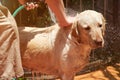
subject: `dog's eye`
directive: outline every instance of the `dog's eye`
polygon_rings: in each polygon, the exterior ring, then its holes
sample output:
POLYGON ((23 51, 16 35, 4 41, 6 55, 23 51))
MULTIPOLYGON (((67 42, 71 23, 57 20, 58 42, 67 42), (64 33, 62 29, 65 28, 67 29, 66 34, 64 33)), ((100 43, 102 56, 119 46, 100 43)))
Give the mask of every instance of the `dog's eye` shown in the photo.
POLYGON ((90 30, 90 27, 88 26, 84 29, 86 30, 90 30))

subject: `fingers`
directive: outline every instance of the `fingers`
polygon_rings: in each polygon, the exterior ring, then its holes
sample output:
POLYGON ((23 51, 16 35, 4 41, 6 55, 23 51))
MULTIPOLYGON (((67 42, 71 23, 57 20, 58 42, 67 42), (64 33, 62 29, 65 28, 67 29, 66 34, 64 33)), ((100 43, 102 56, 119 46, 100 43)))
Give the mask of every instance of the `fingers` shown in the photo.
POLYGON ((32 2, 30 3, 26 3, 26 8, 27 10, 31 10, 37 8, 38 6, 38 4, 32 2))

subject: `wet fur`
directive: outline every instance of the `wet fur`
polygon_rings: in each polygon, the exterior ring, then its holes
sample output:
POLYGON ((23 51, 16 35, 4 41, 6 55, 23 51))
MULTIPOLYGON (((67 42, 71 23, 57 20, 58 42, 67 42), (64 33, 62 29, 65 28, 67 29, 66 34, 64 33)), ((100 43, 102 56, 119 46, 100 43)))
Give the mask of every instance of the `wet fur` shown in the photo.
POLYGON ((47 74, 57 75, 58 76, 63 80, 73 80, 76 73, 77 72, 79 71, 88 63, 89 59, 89 55, 92 49, 95 49, 104 45, 104 41, 103 37, 105 28, 105 21, 103 17, 100 13, 93 11, 89 10, 81 13, 77 16, 76 15, 76 20, 71 27, 60 27, 57 24, 47 28, 37 28, 25 27, 21 27, 19 28, 20 36, 21 52, 23 67, 26 68, 31 69, 31 70, 47 74), (90 27, 90 31, 86 29, 86 25, 90 27), (101 45, 96 44, 97 41, 102 42, 101 45), (102 22, 99 23, 99 19, 97 22, 95 18, 100 18, 100 21, 102 22), (103 26, 98 29, 99 27, 96 26, 100 24, 103 26), (88 17, 86 16, 90 17, 87 19, 83 19, 88 17), (90 23, 89 19, 93 22, 90 23), (92 14, 96 16, 97 17, 92 16, 92 14))

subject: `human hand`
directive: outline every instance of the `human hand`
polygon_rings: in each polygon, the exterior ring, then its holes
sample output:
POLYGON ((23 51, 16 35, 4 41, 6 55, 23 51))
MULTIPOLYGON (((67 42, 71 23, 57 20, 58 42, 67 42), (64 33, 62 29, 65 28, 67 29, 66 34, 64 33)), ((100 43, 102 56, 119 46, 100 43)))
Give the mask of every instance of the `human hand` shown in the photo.
POLYGON ((34 9, 38 7, 38 4, 33 2, 27 2, 25 6, 26 6, 26 10, 30 10, 34 9))
POLYGON ((75 18, 75 17, 70 16, 66 16, 65 18, 60 20, 59 22, 58 20, 58 24, 62 27, 67 27, 72 26, 73 22, 74 24, 75 18))

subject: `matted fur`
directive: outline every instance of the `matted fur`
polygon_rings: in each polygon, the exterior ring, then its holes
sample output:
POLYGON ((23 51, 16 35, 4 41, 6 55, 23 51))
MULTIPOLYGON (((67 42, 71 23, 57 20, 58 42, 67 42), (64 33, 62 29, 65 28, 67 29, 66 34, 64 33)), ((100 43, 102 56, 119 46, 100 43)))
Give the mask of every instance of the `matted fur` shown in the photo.
POLYGON ((74 75, 79 71, 88 63, 89 59, 89 55, 92 49, 95 49, 104 45, 104 41, 103 37, 105 28, 105 21, 102 15, 96 11, 88 10, 81 13, 76 16, 76 20, 71 27, 59 27, 57 24, 53 26, 46 28, 39 28, 23 27, 19 28, 20 36, 21 53, 23 66, 24 67, 32 70, 35 71, 47 74, 50 74, 59 76, 62 80, 72 80, 74 79, 74 75))

